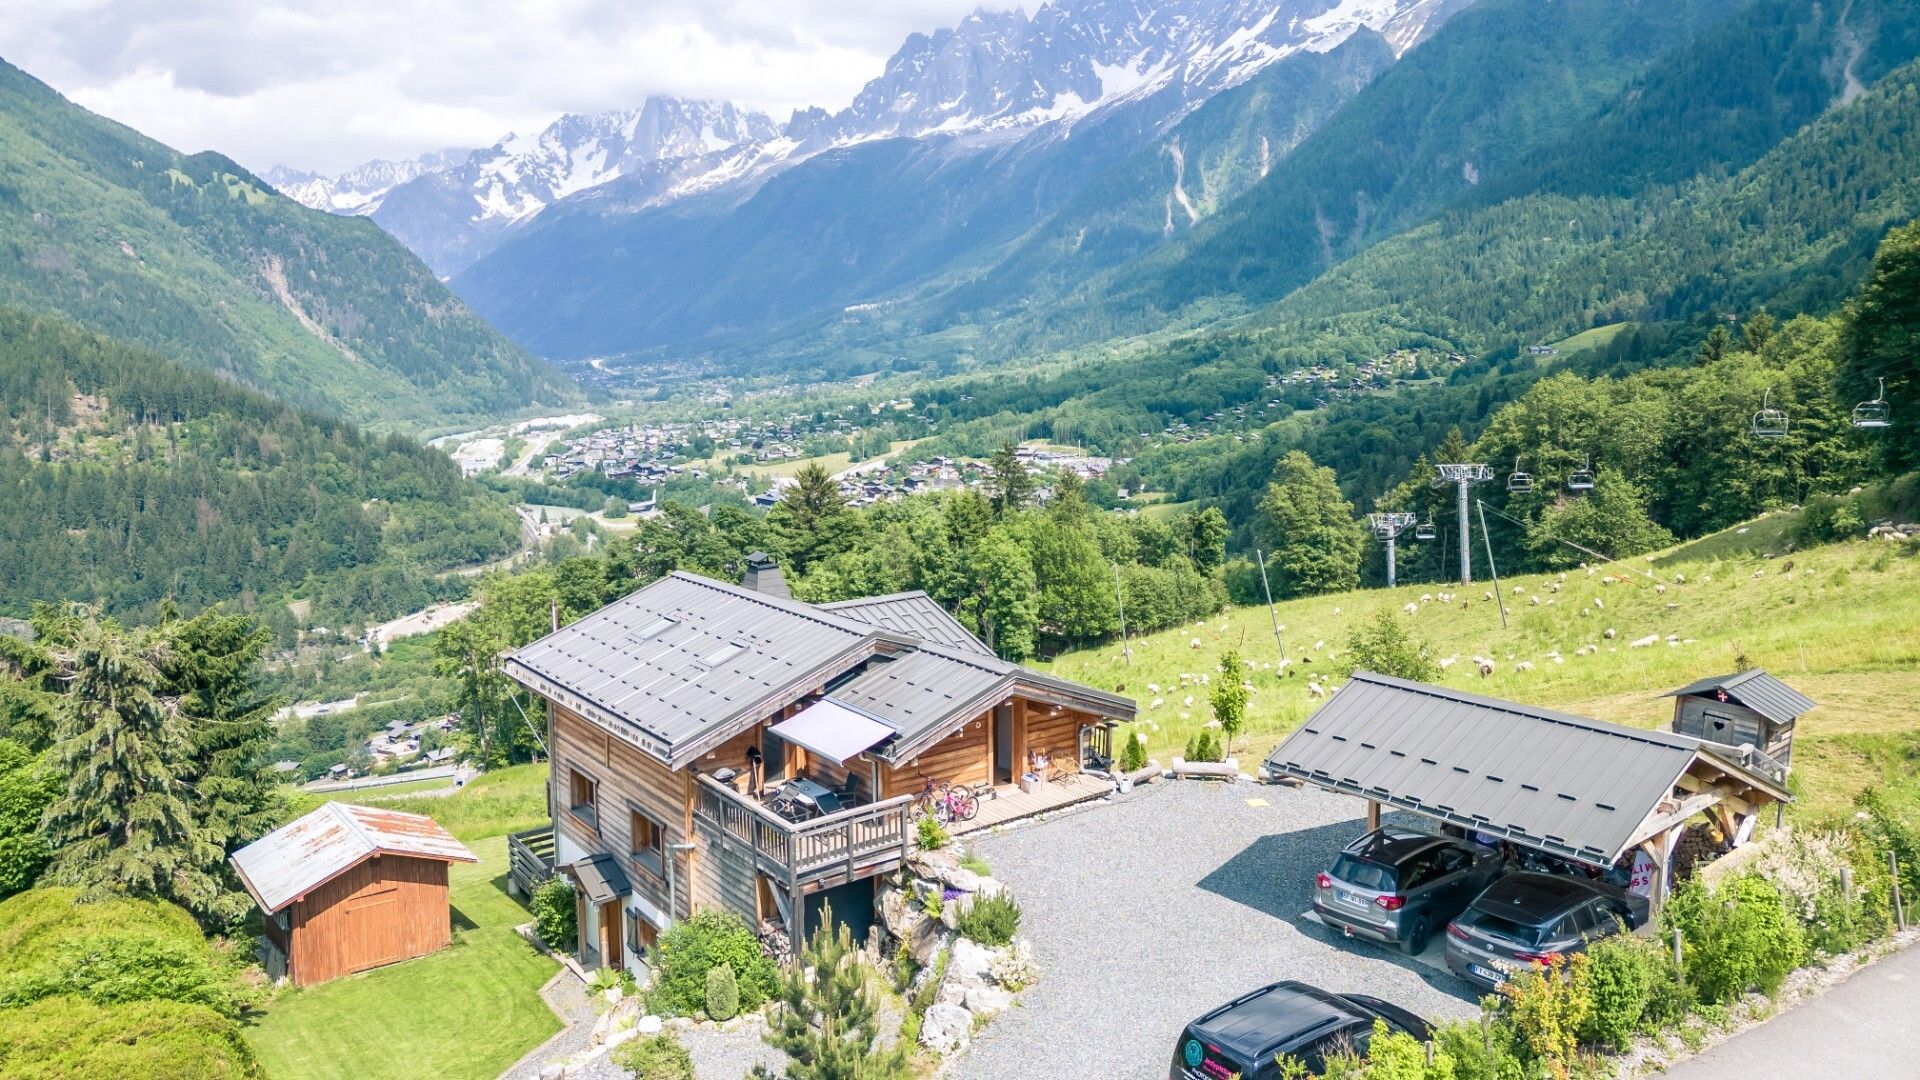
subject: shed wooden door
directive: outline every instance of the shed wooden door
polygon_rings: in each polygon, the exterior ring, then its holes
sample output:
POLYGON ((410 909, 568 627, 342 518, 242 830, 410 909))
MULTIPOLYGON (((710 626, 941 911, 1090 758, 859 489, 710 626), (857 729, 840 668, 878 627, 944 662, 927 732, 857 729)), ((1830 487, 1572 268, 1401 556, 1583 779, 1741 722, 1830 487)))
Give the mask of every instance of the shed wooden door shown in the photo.
POLYGON ((387 884, 361 893, 347 899, 344 904, 345 930, 341 940, 345 955, 347 972, 356 972, 405 959, 405 931, 400 889, 395 885, 387 884))

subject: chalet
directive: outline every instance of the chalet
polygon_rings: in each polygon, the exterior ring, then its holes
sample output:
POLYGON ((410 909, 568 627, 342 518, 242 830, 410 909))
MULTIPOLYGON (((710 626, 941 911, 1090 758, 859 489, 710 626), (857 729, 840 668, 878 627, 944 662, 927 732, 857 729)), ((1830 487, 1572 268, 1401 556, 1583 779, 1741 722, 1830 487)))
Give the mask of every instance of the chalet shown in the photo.
POLYGON ((476 856, 428 817, 395 811, 330 802, 234 853, 230 858, 243 884, 264 913, 269 972, 281 973, 300 987, 438 951, 449 943, 448 864, 477 861, 476 856))
POLYGON ((553 855, 514 838, 515 877, 536 860, 572 878, 580 896, 581 957, 588 963, 623 967, 641 960, 659 932, 697 909, 724 909, 797 942, 825 903, 859 934, 871 923, 877 879, 900 865, 912 842, 916 800, 940 784, 966 784, 984 793, 975 827, 1108 793, 1112 783, 1084 772, 1081 763, 1100 760, 1113 722, 1134 717, 1133 701, 1003 661, 923 592, 814 605, 792 599, 773 561, 756 554, 742 586, 677 572, 504 658, 504 672, 547 702, 553 855))

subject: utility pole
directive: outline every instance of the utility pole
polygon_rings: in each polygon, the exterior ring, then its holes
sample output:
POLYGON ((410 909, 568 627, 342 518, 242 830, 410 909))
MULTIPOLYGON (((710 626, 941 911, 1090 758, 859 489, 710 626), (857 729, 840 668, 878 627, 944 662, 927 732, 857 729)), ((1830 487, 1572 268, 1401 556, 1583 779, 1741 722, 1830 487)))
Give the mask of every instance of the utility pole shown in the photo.
POLYGON ((1374 537, 1384 543, 1386 555, 1386 581, 1389 588, 1396 587, 1396 542, 1398 537, 1417 523, 1417 515, 1403 512, 1376 512, 1368 514, 1369 527, 1374 537))
POLYGON ((1114 566, 1116 597, 1121 631, 1123 639, 1123 657, 1126 664, 1130 667, 1131 659, 1131 649, 1128 637, 1126 624, 1123 592, 1121 586, 1121 572, 1117 562, 1114 566))
POLYGON ((1280 659, 1284 663, 1286 657, 1281 633, 1266 571, 1266 562, 1263 551, 1256 549, 1256 559, 1260 566, 1263 589, 1266 598, 1280 659))
POLYGON ((1456 463, 1434 465, 1436 475, 1435 486, 1450 483, 1456 485, 1459 535, 1460 585, 1471 585, 1471 555, 1469 513, 1469 491, 1472 485, 1489 480, 1492 474, 1489 466, 1483 463, 1477 464, 1456 463))

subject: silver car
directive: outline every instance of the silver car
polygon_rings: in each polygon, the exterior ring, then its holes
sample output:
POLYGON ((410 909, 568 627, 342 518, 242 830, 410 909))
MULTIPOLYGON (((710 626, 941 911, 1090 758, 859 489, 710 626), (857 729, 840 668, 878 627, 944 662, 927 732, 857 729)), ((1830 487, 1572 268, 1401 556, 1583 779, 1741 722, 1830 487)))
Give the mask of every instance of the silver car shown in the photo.
POLYGON ((1424 951, 1431 937, 1500 875, 1504 864, 1495 849, 1465 841, 1392 826, 1370 832, 1347 846, 1331 868, 1317 875, 1312 907, 1324 923, 1342 934, 1400 947, 1415 956, 1424 951))

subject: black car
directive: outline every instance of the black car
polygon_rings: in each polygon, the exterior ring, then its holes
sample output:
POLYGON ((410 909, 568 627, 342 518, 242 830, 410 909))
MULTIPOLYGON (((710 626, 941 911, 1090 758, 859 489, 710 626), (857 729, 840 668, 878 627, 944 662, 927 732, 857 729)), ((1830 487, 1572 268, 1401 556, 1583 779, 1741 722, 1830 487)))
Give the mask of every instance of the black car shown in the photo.
POLYGON ((1584 950, 1593 940, 1636 927, 1638 920, 1631 897, 1615 885, 1582 877, 1525 872, 1505 876, 1482 893, 1447 929, 1446 960, 1450 971, 1486 989, 1495 988, 1514 972, 1584 950))
POLYGON ((1181 1035, 1174 1052, 1168 1080, 1224 1080, 1236 1076, 1249 1080, 1276 1080, 1281 1074, 1278 1060, 1290 1057, 1317 1075, 1328 1054, 1341 1049, 1364 1055, 1376 1020, 1425 1042, 1431 1035, 1431 1026, 1418 1016, 1378 999, 1359 995, 1337 995, 1300 982, 1283 981, 1255 990, 1211 1011, 1189 1024, 1181 1035))
POLYGON ((1461 840, 1390 826, 1371 831, 1346 847, 1330 869, 1317 875, 1312 907, 1324 923, 1341 933, 1401 947, 1414 956, 1423 952, 1430 938, 1501 874, 1503 863, 1495 849, 1461 840))

